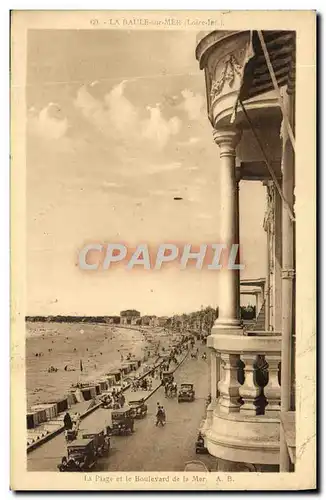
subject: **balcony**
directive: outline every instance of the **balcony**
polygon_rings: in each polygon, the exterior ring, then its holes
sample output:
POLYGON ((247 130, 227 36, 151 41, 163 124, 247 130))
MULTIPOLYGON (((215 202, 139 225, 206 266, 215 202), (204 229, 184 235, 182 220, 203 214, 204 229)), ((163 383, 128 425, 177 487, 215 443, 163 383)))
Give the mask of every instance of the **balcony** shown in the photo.
POLYGON ((212 348, 212 356, 216 356, 216 380, 212 384, 217 386, 217 396, 208 409, 207 419, 204 430, 206 445, 211 454, 221 459, 233 462, 247 463, 263 465, 275 465, 279 463, 280 394, 281 335, 277 332, 249 331, 243 336, 229 334, 221 335, 211 335, 208 339, 208 346, 212 348))
MULTIPOLYGON (((213 455, 232 464, 249 463, 261 470, 270 470, 267 466, 280 466, 282 471, 289 471, 284 455, 284 430, 287 425, 280 426, 280 401, 281 397, 280 374, 281 348, 283 362, 282 379, 282 409, 289 410, 291 406, 291 336, 295 326, 293 321, 295 264, 293 244, 294 238, 294 153, 295 32, 289 31, 215 31, 204 35, 197 44, 196 55, 200 67, 205 73, 208 118, 213 126, 213 137, 220 150, 219 173, 221 180, 219 198, 221 219, 219 239, 228 245, 241 244, 240 233, 239 186, 242 180, 261 181, 267 186, 268 201, 273 217, 266 229, 268 254, 265 285, 268 292, 265 301, 266 322, 249 330, 244 329, 240 316, 240 273, 236 269, 232 273, 221 270, 219 277, 219 316, 214 324, 208 342, 211 352, 211 385, 212 403, 208 409, 204 433, 208 450, 213 455), (273 332, 256 331, 261 328, 273 329, 273 332), (277 191, 277 196, 271 197, 272 190, 277 191)), ((264 292, 257 293, 257 311, 264 292)))

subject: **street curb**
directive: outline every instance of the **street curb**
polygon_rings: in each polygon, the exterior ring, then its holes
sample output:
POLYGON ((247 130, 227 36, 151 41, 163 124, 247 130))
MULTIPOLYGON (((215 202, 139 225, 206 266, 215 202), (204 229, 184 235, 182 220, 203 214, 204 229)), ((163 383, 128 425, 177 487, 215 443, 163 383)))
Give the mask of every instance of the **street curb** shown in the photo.
MULTIPOLYGON (((60 427, 54 431, 46 435, 42 438, 37 441, 36 441, 27 447, 27 453, 28 453, 39 447, 45 443, 58 435, 64 431, 64 426, 60 427)), ((99 403, 87 409, 84 413, 80 415, 80 420, 84 419, 87 416, 100 407, 102 403, 99 403)))
MULTIPOLYGON (((63 426, 46 435, 42 438, 36 441, 27 447, 27 454, 32 451, 44 444, 64 431, 64 426, 63 426)), ((102 405, 102 403, 99 403, 87 409, 84 413, 80 415, 80 420, 85 418, 102 405)), ((188 356, 189 352, 188 350, 186 355, 180 362, 172 371, 173 373, 178 369, 188 356)), ((143 401, 147 401, 162 385, 162 383, 156 387, 143 401)), ((138 378, 142 379, 151 373, 155 368, 154 366, 144 374, 138 378)), ((122 389, 123 392, 130 388, 130 384, 122 389)), ((157 366, 159 366, 164 362, 163 361, 157 366)))
MULTIPOLYGON (((45 443, 58 435, 64 431, 64 425, 63 425, 51 433, 49 433, 42 438, 29 445, 27 448, 27 453, 28 453, 39 447, 45 443)), ((98 403, 93 406, 89 408, 83 413, 80 416, 80 420, 84 419, 86 417, 101 406, 102 404, 103 403, 98 403)), ((143 378, 152 372, 155 368, 153 367, 144 374, 139 377, 141 379, 143 378)), ((130 384, 129 384, 123 388, 122 391, 123 392, 130 388, 130 384)), ((91 401, 90 399, 90 403, 91 405, 91 401)), ((163 359, 162 362, 163 364, 163 359)))

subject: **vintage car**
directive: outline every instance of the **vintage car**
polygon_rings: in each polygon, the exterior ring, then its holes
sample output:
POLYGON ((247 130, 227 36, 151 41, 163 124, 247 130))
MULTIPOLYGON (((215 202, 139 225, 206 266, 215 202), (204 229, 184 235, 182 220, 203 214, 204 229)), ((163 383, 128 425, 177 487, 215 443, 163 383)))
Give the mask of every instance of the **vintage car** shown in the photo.
POLYGON ((195 393, 193 384, 188 383, 184 383, 180 385, 180 387, 178 395, 178 402, 187 401, 194 401, 195 397, 195 393))
POLYGON ((162 377, 162 383, 164 384, 168 383, 172 383, 174 380, 173 372, 169 371, 170 372, 163 372, 162 377))
POLYGON ((76 427, 75 427, 71 429, 67 429, 65 432, 65 438, 67 442, 71 442, 77 439, 78 432, 78 428, 76 427))
POLYGON ((96 464, 97 458, 95 451, 94 440, 92 439, 78 439, 67 445, 67 456, 63 456, 61 463, 57 466, 60 472, 80 472, 89 470, 96 464))
POLYGON ((208 452, 207 448, 205 446, 204 438, 201 432, 199 432, 195 445, 196 454, 207 454, 208 452))
POLYGON ((144 398, 140 398, 142 399, 131 401, 129 401, 129 405, 131 408, 131 416, 138 419, 143 418, 147 415, 147 406, 145 403, 144 398))
POLYGON ((101 457, 105 455, 108 455, 110 447, 110 438, 107 433, 107 429, 100 429, 96 430, 88 431, 83 431, 82 434, 83 439, 92 439, 94 442, 95 454, 97 457, 101 457))
POLYGON ((110 429, 110 434, 113 435, 131 434, 134 429, 134 420, 132 416, 132 409, 128 407, 117 409, 112 410, 111 416, 112 420, 112 426, 110 429))

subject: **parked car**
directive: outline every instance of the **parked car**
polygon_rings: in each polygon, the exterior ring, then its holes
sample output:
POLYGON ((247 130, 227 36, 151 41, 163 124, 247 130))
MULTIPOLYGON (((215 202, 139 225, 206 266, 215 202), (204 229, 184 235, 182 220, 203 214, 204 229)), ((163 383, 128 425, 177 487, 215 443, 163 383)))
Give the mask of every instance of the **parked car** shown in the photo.
POLYGON ((67 429, 65 432, 65 438, 67 442, 71 442, 77 439, 78 432, 78 428, 73 428, 71 429, 67 429))
POLYGON ((195 397, 194 385, 190 383, 184 383, 180 385, 180 387, 178 395, 178 402, 187 401, 194 401, 195 397))
POLYGON ((144 418, 147 414, 147 410, 148 408, 144 400, 144 398, 140 398, 142 399, 131 401, 129 401, 129 405, 131 408, 131 414, 132 418, 138 418, 136 419, 144 418))
POLYGON ((95 464, 97 460, 97 456, 96 456, 94 439, 78 439, 67 445, 67 456, 63 456, 61 463, 57 466, 60 472, 78 472, 90 470, 95 464))
POLYGON ((127 407, 127 408, 114 409, 111 414, 112 422, 112 426, 110 430, 111 435, 131 434, 134 429, 134 419, 132 416, 132 412, 131 408, 127 407))
POLYGON ((174 380, 173 372, 171 371, 167 372, 163 372, 162 377, 162 383, 164 384, 168 383, 172 383, 174 380))
POLYGON ((106 429, 98 429, 100 430, 84 431, 83 431, 82 435, 83 439, 93 439, 94 443, 95 451, 95 453, 97 457, 101 457, 105 455, 108 455, 110 447, 110 438, 107 433, 106 429))

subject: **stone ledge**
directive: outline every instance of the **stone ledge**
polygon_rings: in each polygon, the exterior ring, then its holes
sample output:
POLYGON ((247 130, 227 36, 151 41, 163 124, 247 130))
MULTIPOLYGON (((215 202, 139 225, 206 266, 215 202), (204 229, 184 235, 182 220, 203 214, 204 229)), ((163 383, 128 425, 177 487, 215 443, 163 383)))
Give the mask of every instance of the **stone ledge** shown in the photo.
POLYGON ((246 415, 240 412, 227 414, 218 412, 218 407, 214 410, 214 415, 218 418, 224 420, 230 420, 234 422, 243 422, 262 423, 266 423, 264 422, 279 424, 280 422, 280 418, 274 417, 267 415, 246 415))
POLYGON ((219 352, 231 353, 251 352, 259 354, 268 353, 281 353, 281 336, 249 336, 229 333, 225 330, 220 330, 221 333, 210 335, 207 340, 207 345, 219 352))
POLYGON ((216 457, 234 462, 238 462, 258 464, 279 464, 279 431, 280 425, 277 419, 266 418, 261 416, 256 419, 253 417, 249 418, 243 417, 237 421, 233 418, 222 417, 215 412, 211 426, 205 429, 205 443, 209 453, 216 457))

